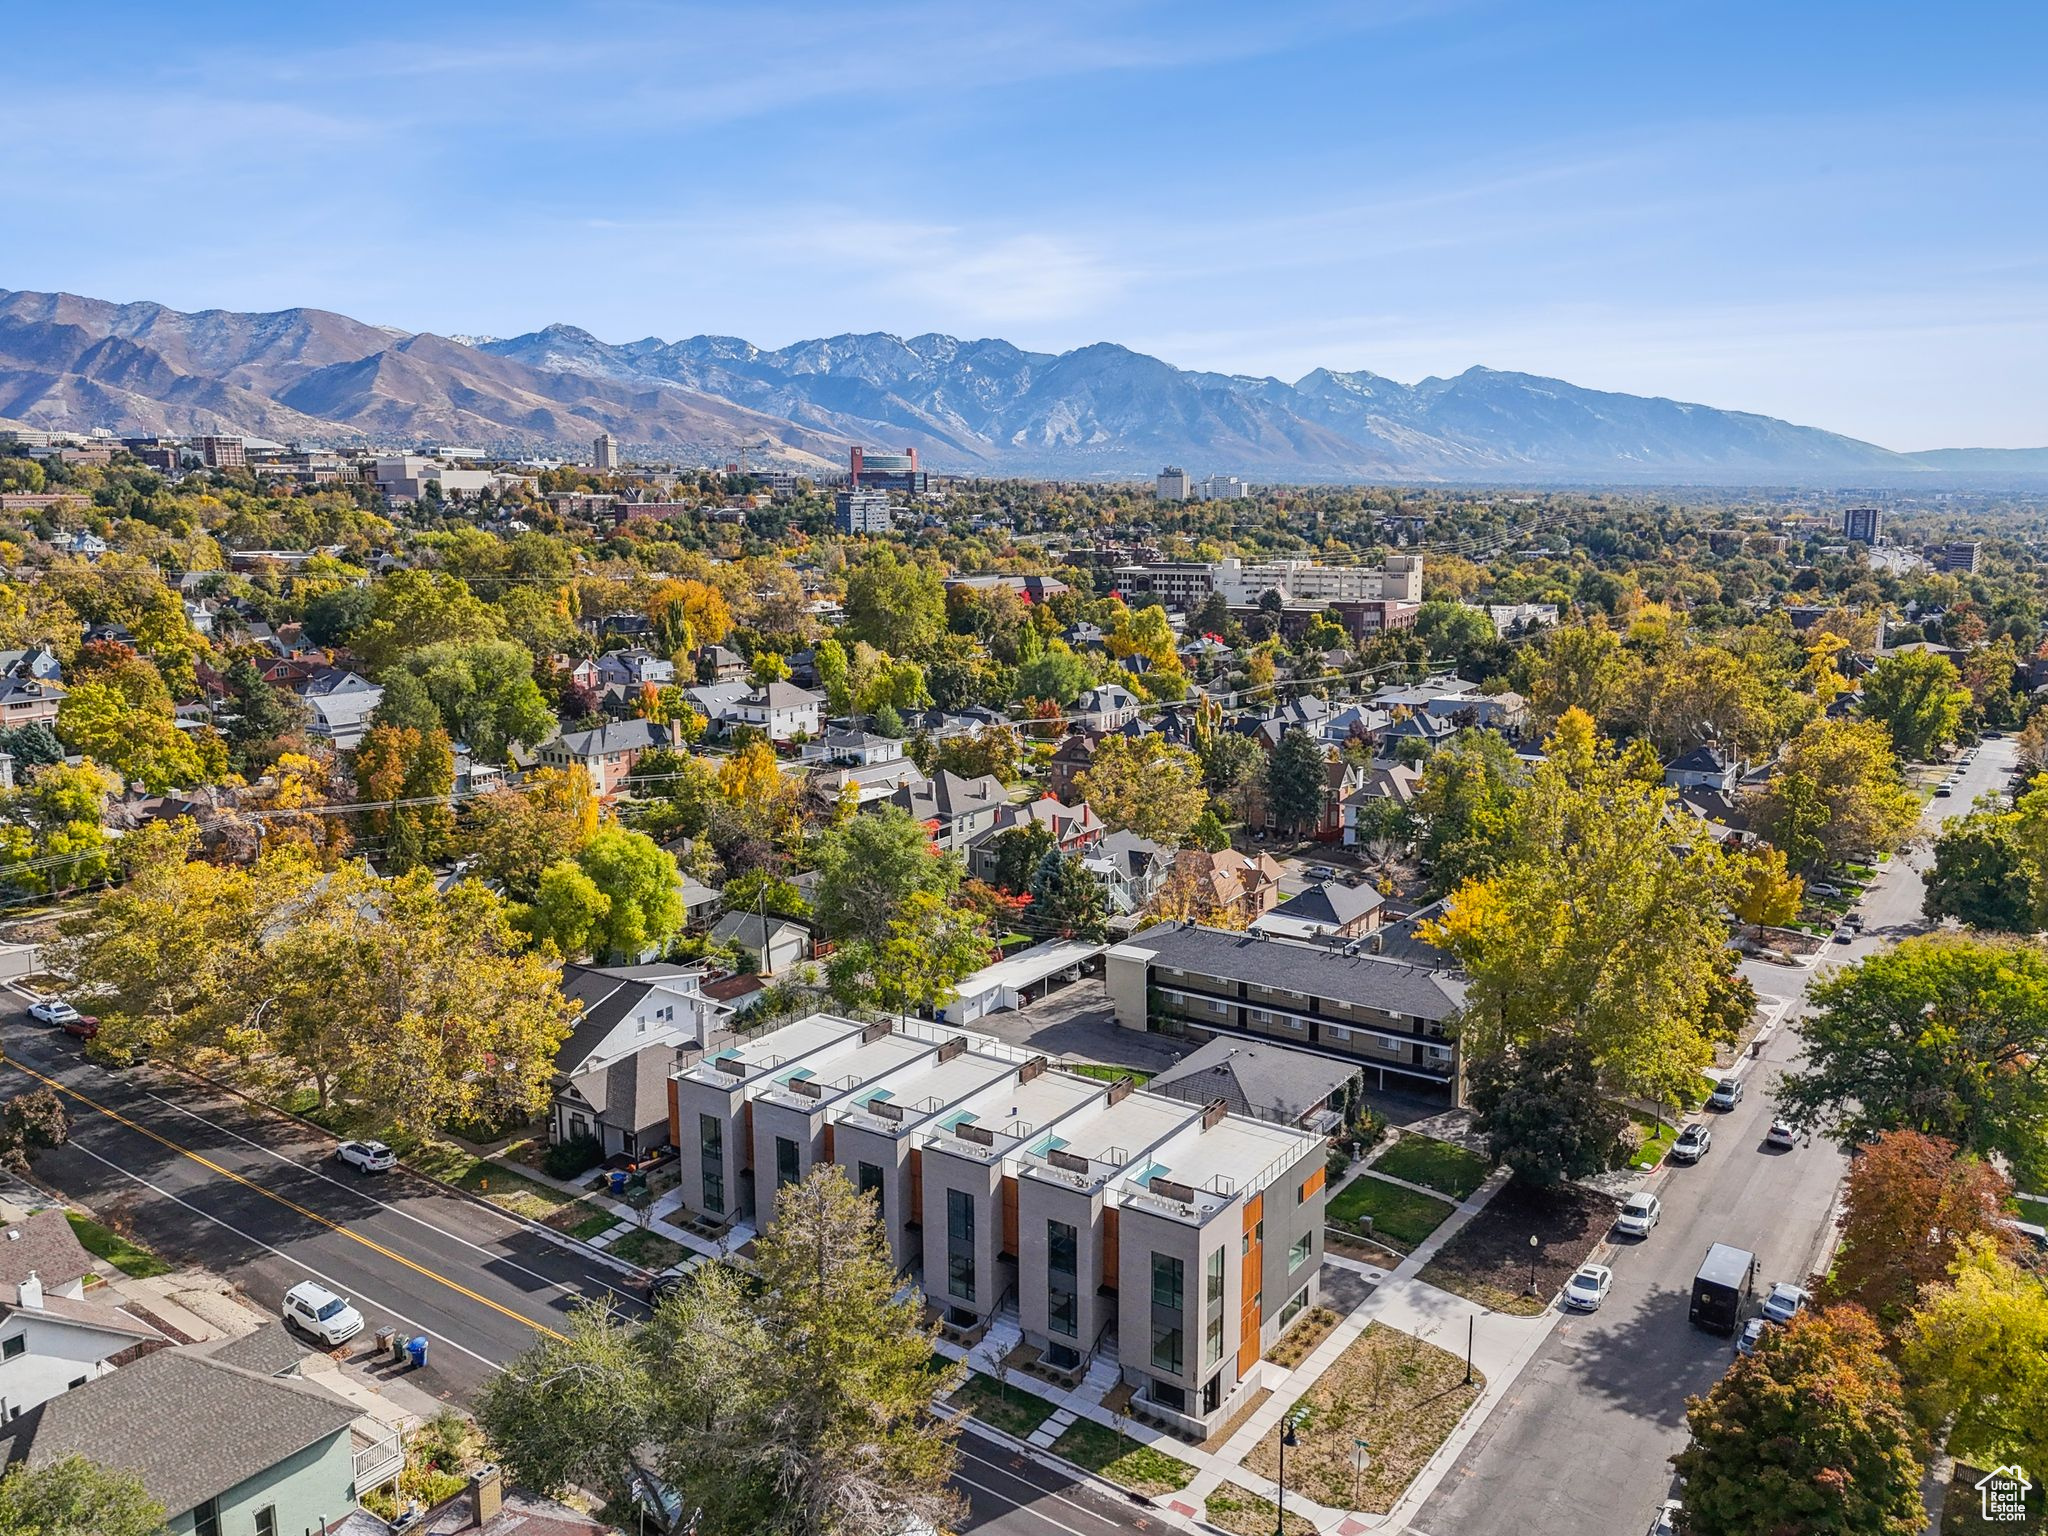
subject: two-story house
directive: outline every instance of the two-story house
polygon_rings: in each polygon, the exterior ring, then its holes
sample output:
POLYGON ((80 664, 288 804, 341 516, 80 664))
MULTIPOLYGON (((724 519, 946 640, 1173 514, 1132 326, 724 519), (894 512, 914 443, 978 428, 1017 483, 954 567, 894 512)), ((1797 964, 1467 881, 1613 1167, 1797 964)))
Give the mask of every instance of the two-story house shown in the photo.
POLYGON ((0 728, 13 729, 36 724, 54 725, 67 690, 61 683, 36 677, 0 676, 0 728))
POLYGON ((943 768, 923 783, 899 786, 888 798, 891 803, 932 826, 935 845, 943 851, 964 850, 990 829, 1009 802, 1009 790, 995 776, 983 775, 968 780, 943 768))
POLYGON ((643 1153, 663 1143, 667 1134, 667 1080, 680 1050, 703 1045, 725 1022, 731 1011, 703 994, 701 969, 654 964, 606 968, 564 965, 561 991, 581 1008, 556 1056, 554 1098, 550 1109, 549 1138, 555 1144, 589 1135, 599 1142, 605 1155, 643 1153))
POLYGON ((817 735, 822 731, 824 696, 788 682, 772 682, 754 689, 736 703, 735 712, 738 722, 762 729, 771 741, 780 743, 817 735))
POLYGON ((1087 804, 1067 805, 1049 795, 1022 804, 1004 803, 987 828, 973 837, 968 848, 969 873, 983 881, 994 875, 998 850, 996 844, 1005 832, 1038 825, 1050 832, 1058 849, 1070 855, 1085 855, 1101 843, 1106 830, 1087 804))
POLYGON ((565 733, 541 745, 533 755, 538 765, 562 769, 581 766, 587 775, 597 797, 608 800, 624 792, 639 756, 650 749, 672 747, 676 740, 669 726, 642 719, 613 722, 594 729, 565 733))
POLYGON ((645 647, 636 646, 607 652, 596 659, 593 669, 597 686, 636 694, 643 684, 666 686, 676 679, 674 664, 659 657, 645 647))

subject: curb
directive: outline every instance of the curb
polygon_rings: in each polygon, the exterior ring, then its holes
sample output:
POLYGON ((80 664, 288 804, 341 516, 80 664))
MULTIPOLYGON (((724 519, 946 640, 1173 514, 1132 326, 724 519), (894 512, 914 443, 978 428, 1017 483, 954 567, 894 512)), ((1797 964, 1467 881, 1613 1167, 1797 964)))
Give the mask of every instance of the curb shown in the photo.
MULTIPOLYGON (((499 1217, 535 1233, 580 1256, 595 1259, 620 1273, 649 1281, 654 1272, 630 1264, 574 1236, 520 1215, 402 1160, 396 1166, 408 1176, 488 1211, 499 1217)), ((334 1132, 305 1117, 261 1099, 237 1087, 186 1068, 153 1062, 152 1066, 224 1094, 261 1113, 288 1121, 338 1146, 340 1139, 334 1132)))
POLYGON ((963 1408, 954 1408, 949 1398, 940 1411, 957 1425, 971 1426, 977 1434, 1054 1470, 1072 1475, 1077 1482, 1116 1502, 1148 1510, 1158 1517, 1170 1522, 1187 1524, 1204 1531, 1216 1531, 1218 1536, 1230 1536, 1198 1519, 1192 1521, 1169 1510, 1151 1495, 1139 1494, 1063 1458, 1048 1449, 1032 1446, 1025 1441, 976 1417, 963 1408))

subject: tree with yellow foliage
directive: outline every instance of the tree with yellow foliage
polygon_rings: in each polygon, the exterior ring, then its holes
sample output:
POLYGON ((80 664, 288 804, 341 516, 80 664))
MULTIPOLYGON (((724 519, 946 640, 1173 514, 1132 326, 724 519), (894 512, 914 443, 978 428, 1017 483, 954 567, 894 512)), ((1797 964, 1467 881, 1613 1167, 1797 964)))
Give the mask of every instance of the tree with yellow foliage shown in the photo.
POLYGON ((1756 853, 1742 857, 1737 864, 1740 878, 1744 882, 1733 909, 1739 920, 1754 927, 1756 939, 1761 943, 1764 927, 1787 924, 1798 914, 1803 896, 1805 881, 1788 870, 1786 858, 1782 850, 1766 846, 1756 853))

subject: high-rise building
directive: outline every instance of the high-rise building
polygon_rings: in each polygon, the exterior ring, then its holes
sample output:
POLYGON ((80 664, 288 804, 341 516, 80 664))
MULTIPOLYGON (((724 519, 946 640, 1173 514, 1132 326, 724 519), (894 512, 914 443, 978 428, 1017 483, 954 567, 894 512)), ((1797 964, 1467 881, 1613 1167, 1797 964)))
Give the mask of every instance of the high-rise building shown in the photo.
POLYGON ((202 435, 191 438, 191 446, 208 469, 246 468, 247 458, 244 441, 241 437, 202 435))
POLYGON ((917 450, 909 447, 901 454, 872 453, 857 445, 849 451, 849 483, 853 488, 919 494, 927 489, 928 477, 919 467, 917 450))
POLYGON ((871 533, 889 533, 892 529, 892 510, 888 492, 880 489, 856 488, 836 493, 835 510, 840 531, 848 534, 871 533))
POLYGON ((1844 510, 1843 532, 1846 539, 1875 545, 1880 541, 1882 517, 1881 509, 1873 507, 1855 507, 1844 510))
POLYGON ((1159 501, 1179 503, 1189 500, 1193 494, 1193 483, 1186 469, 1175 466, 1169 466, 1162 469, 1156 478, 1156 496, 1159 501))
POLYGON ((593 442, 593 461, 595 468, 601 471, 615 471, 620 465, 619 445, 616 438, 607 431, 599 435, 593 442))
POLYGON ((1977 541, 1952 540, 1941 544, 1925 546, 1923 556, 1936 571, 1946 573, 1975 573, 1979 567, 1980 546, 1977 541))
POLYGON ((1235 476, 1211 476, 1200 484, 1198 490, 1200 499, 1206 501, 1249 499, 1254 493, 1254 487, 1235 476))

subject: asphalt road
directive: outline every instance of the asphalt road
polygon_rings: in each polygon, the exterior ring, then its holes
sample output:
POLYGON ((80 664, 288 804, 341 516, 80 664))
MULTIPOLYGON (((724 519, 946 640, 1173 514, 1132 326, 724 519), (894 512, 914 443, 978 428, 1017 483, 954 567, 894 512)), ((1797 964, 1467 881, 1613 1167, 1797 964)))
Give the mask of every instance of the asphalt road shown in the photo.
MULTIPOLYGON (((1732 1342, 1690 1327, 1687 1314, 1692 1278, 1709 1245, 1720 1240, 1753 1250, 1761 1263, 1760 1284, 1804 1278, 1818 1263, 1846 1160, 1832 1145, 1816 1142, 1785 1153, 1764 1149, 1774 1083, 1800 1056, 1796 1030, 1778 1029, 1760 1059, 1740 1063, 1748 1089, 1732 1113, 1702 1115, 1715 1131, 1712 1149, 1695 1167, 1669 1165, 1646 1185, 1664 1200, 1662 1220, 1646 1241, 1621 1243, 1610 1256, 1614 1286, 1598 1314, 1563 1319, 1409 1526, 1417 1536, 1642 1536, 1673 1485, 1667 1459, 1685 1444, 1684 1402, 1711 1387, 1732 1359, 1732 1342)), ((1861 902, 1866 935, 1851 945, 1827 944, 1809 969, 1746 965, 1762 994, 1786 1000, 1786 1018, 1795 1024, 1812 978, 1925 926, 1920 917, 1922 849, 1888 863, 1861 902)), ((1930 831, 1986 791, 2003 788, 2015 755, 2010 740, 1985 743, 1951 797, 1931 801, 1923 824, 1930 831)))
MULTIPOLYGON (((389 1325, 429 1339, 428 1362, 409 1381, 442 1399, 465 1403, 498 1368, 556 1329, 584 1298, 608 1298, 637 1315, 640 1303, 616 1289, 623 1276, 484 1206, 403 1174, 363 1177, 332 1159, 333 1140, 173 1075, 144 1068, 112 1072, 86 1059, 77 1041, 29 1021, 20 997, 0 990, 0 1097, 45 1084, 62 1092, 73 1121, 70 1143, 37 1158, 36 1179, 98 1212, 113 1215, 156 1251, 175 1262, 200 1266, 237 1284, 256 1305, 275 1312, 289 1287, 309 1277, 350 1298, 365 1315, 365 1333, 347 1347, 355 1357, 371 1352, 374 1330, 389 1325)), ((970 1432, 956 1481, 971 1513, 959 1531, 977 1536, 1099 1536, 1166 1531, 1167 1523, 1143 1507, 1121 1503, 970 1432)))

